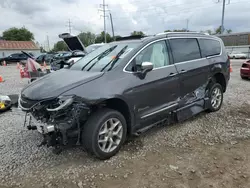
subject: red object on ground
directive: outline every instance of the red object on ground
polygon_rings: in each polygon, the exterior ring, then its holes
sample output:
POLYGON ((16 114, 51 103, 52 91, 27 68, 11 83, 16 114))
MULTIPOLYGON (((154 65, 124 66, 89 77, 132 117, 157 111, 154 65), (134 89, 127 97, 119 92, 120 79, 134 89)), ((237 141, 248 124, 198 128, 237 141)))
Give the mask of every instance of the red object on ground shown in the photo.
POLYGON ((250 78, 250 60, 246 61, 242 64, 240 71, 240 74, 242 78, 250 78))

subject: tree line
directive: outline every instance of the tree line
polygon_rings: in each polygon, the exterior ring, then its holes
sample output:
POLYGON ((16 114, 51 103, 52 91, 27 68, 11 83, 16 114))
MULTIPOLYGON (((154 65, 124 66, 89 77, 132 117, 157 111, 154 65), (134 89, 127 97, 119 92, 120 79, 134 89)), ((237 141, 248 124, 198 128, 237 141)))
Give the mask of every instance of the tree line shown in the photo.
MULTIPOLYGON (((20 28, 12 27, 12 28, 5 30, 2 34, 2 38, 0 35, 0 39, 6 40, 23 41, 34 41, 34 34, 30 31, 24 27, 20 28)), ((104 31, 99 34, 95 34, 91 32, 82 32, 76 36, 80 39, 84 46, 88 46, 95 43, 101 43, 105 41, 105 36, 104 31)), ((68 50, 67 45, 63 42, 65 41, 59 41, 54 44, 54 48, 50 51, 64 51, 68 50)), ((108 33, 106 33, 106 39, 107 43, 114 41, 119 38, 122 37, 118 35, 113 37, 108 33)), ((211 34, 209 35, 214 35, 222 33, 221 32, 221 26, 212 31, 212 30, 201 31, 201 32, 205 32, 211 34)), ((133 36, 138 35, 142 36, 146 36, 146 34, 142 31, 134 31, 129 35, 133 36)), ((176 29, 172 30, 165 30, 165 32, 187 32, 190 30, 182 29, 176 29)), ((225 29, 226 34, 227 33, 231 33, 233 31, 230 29, 225 29)), ((43 48, 41 47, 40 46, 41 52, 45 52, 43 48)))

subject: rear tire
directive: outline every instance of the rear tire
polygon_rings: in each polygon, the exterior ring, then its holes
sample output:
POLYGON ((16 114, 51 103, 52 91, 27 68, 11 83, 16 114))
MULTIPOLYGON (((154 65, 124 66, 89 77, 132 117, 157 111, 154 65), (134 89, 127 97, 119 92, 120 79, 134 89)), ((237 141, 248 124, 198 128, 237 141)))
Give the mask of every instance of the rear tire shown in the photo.
POLYGON ((217 111, 221 108, 223 101, 223 91, 222 87, 219 83, 216 83, 212 84, 209 90, 209 105, 208 112, 213 112, 217 111))
POLYGON ((115 110, 105 108, 99 110, 91 115, 85 124, 84 129, 82 135, 82 143, 87 152, 93 155, 99 159, 104 160, 108 159, 116 154, 120 149, 122 145, 125 141, 127 134, 127 128, 126 121, 123 115, 119 112, 115 110))

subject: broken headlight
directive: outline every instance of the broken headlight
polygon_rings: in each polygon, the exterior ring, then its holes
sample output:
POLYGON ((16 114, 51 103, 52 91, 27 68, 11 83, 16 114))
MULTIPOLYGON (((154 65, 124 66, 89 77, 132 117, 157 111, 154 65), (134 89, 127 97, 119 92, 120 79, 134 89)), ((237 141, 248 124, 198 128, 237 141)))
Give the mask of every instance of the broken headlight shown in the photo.
POLYGON ((53 108, 47 108, 47 111, 52 112, 61 110, 66 108, 71 105, 74 101, 74 96, 60 96, 56 99, 58 100, 57 105, 57 107, 53 108))

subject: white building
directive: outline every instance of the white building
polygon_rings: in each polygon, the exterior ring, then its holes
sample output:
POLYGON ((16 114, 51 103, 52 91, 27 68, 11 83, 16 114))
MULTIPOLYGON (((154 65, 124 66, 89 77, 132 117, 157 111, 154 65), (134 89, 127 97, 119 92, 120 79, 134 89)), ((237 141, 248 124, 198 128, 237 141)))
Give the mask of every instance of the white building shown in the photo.
POLYGON ((32 41, 14 41, 0 40, 0 58, 8 56, 11 54, 16 53, 21 53, 21 51, 29 52, 36 56, 40 54, 40 48, 32 41))

